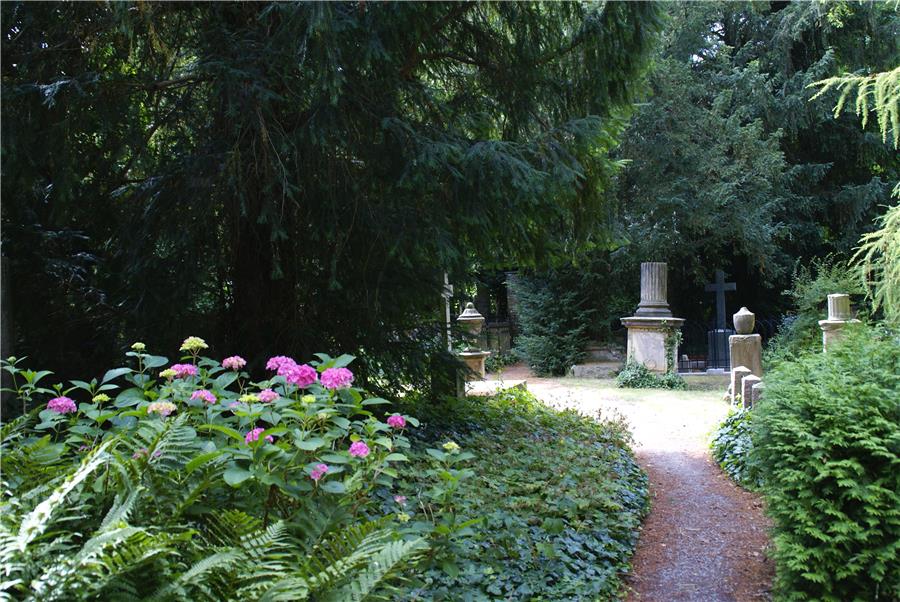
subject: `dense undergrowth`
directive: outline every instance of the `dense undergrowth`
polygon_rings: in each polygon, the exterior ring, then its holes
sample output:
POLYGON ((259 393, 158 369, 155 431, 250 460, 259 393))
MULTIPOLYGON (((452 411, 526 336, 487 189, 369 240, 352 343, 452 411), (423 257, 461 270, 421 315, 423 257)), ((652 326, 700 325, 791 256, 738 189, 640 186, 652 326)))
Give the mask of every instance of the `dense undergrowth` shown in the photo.
POLYGON ((352 385, 351 356, 321 356, 305 365, 283 356, 269 359, 270 378, 253 382, 238 355, 218 361, 200 355, 207 344, 195 337, 186 339, 180 364, 146 352, 141 343, 128 353, 130 366, 109 370, 102 378, 46 387, 52 373, 28 370, 21 359, 3 363, 24 416, 2 427, 0 523, 1 597, 28 600, 353 600, 376 599, 455 600, 509 599, 576 600, 609 599, 618 595, 647 502, 647 482, 628 449, 628 435, 622 424, 549 410, 524 391, 509 390, 492 399, 436 401, 408 397, 406 410, 422 413, 423 423, 352 385))
MULTIPOLYGON (((492 399, 472 398, 447 405, 429 406, 418 404, 408 410, 420 416, 424 428, 417 430, 412 444, 430 445, 450 438, 478 456, 471 466, 472 474, 458 489, 454 510, 463 519, 482 517, 468 538, 458 540, 453 560, 428 572, 425 586, 417 592, 424 599, 465 600, 495 599, 512 600, 614 600, 621 592, 622 580, 635 545, 640 522, 648 507, 647 480, 629 450, 630 436, 622 422, 590 420, 572 411, 555 411, 537 402, 529 392, 510 388, 492 399)), ((410 495, 428 487, 414 464, 398 484, 410 495)))

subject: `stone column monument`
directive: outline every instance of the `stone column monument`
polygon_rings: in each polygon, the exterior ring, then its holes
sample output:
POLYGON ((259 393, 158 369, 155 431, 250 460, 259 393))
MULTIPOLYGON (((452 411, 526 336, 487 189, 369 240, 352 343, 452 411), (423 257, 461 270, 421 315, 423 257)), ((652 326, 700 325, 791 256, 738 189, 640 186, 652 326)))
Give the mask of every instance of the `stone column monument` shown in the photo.
POLYGON ((465 382, 485 379, 485 361, 491 352, 480 350, 478 342, 480 333, 486 319, 477 310, 472 302, 468 302, 463 312, 458 316, 457 321, 466 332, 467 344, 464 350, 459 354, 468 368, 467 373, 464 377, 465 382))
POLYGON ((641 291, 640 302, 634 316, 621 319, 622 324, 628 329, 627 342, 627 358, 642 364, 652 371, 662 373, 677 369, 677 349, 667 349, 667 339, 673 329, 678 330, 683 326, 684 319, 673 317, 667 302, 667 264, 662 262, 646 262, 641 264, 641 291))
POLYGON ((828 319, 819 321, 819 325, 823 333, 823 351, 827 352, 828 346, 839 340, 842 335, 842 331, 847 323, 858 323, 860 320, 853 319, 851 310, 849 294, 838 293, 828 295, 827 299, 828 319))
MULTIPOLYGON (((752 334, 755 326, 755 315, 743 306, 733 317, 733 323, 737 334, 729 336, 729 350, 732 368, 742 366, 748 368, 755 376, 762 377, 763 373, 761 359, 761 349, 762 343, 760 334, 752 334)), ((734 391, 735 395, 741 391, 734 391)))

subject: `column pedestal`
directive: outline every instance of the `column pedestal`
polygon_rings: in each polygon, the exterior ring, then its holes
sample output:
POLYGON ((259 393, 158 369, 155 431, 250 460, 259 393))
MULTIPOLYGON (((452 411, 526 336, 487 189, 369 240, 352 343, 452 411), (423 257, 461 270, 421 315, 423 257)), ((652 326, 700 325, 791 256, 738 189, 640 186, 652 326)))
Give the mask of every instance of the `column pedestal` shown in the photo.
POLYGON ((459 355, 465 364, 467 369, 464 377, 464 382, 471 382, 485 379, 485 360, 490 355, 490 351, 462 351, 459 355))
POLYGON ((670 329, 680 330, 685 320, 680 318, 667 317, 663 318, 635 316, 620 319, 622 323, 628 330, 627 341, 627 357, 631 360, 642 364, 652 371, 661 374, 666 372, 671 365, 673 372, 677 367, 677 349, 672 349, 667 354, 666 341, 670 329))
POLYGON ((731 367, 743 366, 748 368, 752 374, 762 378, 763 373, 761 359, 761 352, 762 346, 761 335, 757 334, 738 334, 729 336, 729 347, 731 367))

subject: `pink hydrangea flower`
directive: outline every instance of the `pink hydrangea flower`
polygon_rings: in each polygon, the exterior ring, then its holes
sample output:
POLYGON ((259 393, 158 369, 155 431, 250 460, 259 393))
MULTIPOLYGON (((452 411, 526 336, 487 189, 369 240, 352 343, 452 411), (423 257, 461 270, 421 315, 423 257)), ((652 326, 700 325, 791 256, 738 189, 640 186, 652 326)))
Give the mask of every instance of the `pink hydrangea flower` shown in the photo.
POLYGON ((407 500, 406 496, 400 495, 395 495, 393 498, 395 502, 401 506, 405 505, 407 500))
POLYGON ((189 376, 196 376, 198 372, 197 367, 192 364, 176 364, 172 365, 170 369, 174 371, 176 378, 185 378, 189 376))
MULTIPOLYGON (((265 429, 261 427, 256 427, 248 432, 245 436, 245 443, 247 444, 258 441, 260 435, 265 429)), ((274 439, 272 435, 267 435, 264 439, 270 443, 274 443, 274 439)))
POLYGON ((366 443, 362 441, 356 441, 350 446, 349 451, 350 455, 353 456, 363 458, 370 454, 370 450, 366 443))
POLYGON ((406 421, 403 415, 395 414, 387 418, 387 424, 395 428, 401 429, 406 427, 406 421))
POLYGON ((216 396, 211 392, 207 390, 198 390, 193 392, 191 396, 191 400, 200 399, 209 404, 214 404, 217 400, 216 396))
POLYGON ((318 377, 317 370, 306 364, 295 365, 288 370, 287 369, 283 375, 281 369, 278 373, 285 377, 287 383, 294 385, 301 388, 305 388, 316 382, 318 377))
POLYGON ((320 463, 315 466, 312 470, 310 476, 311 479, 317 482, 319 480, 328 472, 329 468, 326 464, 320 463))
POLYGON ((222 362, 222 366, 227 369, 237 371, 245 367, 247 363, 245 359, 240 356, 236 355, 224 359, 222 362))
POLYGON ((59 414, 75 413, 77 410, 74 400, 65 396, 60 396, 50 400, 47 405, 47 409, 59 414))
POLYGON ((288 367, 296 365, 296 363, 292 358, 285 356, 274 356, 267 361, 266 369, 270 370, 279 371, 284 367, 288 367))
POLYGON ((278 393, 269 388, 261 390, 258 396, 259 400, 264 403, 272 402, 278 399, 279 397, 278 393))
POLYGON ((324 387, 330 389, 337 389, 347 387, 352 383, 354 376, 352 372, 346 368, 329 368, 322 373, 321 382, 324 387))

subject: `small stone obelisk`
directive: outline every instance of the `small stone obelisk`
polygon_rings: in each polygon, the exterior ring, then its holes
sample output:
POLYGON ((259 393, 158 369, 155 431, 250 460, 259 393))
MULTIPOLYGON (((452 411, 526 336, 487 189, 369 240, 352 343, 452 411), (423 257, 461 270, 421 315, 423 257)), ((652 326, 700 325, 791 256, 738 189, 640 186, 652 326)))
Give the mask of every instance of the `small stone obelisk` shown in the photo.
POLYGON ((837 293, 828 295, 827 302, 828 318, 825 320, 820 320, 819 325, 823 333, 823 351, 827 352, 828 346, 841 338, 844 327, 849 323, 858 323, 859 320, 854 319, 852 314, 849 294, 837 293))
POLYGON ((680 329, 685 319, 674 318, 667 302, 667 264, 662 262, 646 262, 641 264, 641 291, 640 302, 634 316, 621 319, 622 324, 628 329, 627 346, 627 358, 642 364, 652 371, 662 373, 675 370, 677 366, 677 349, 667 349, 667 341, 672 329, 680 329))

